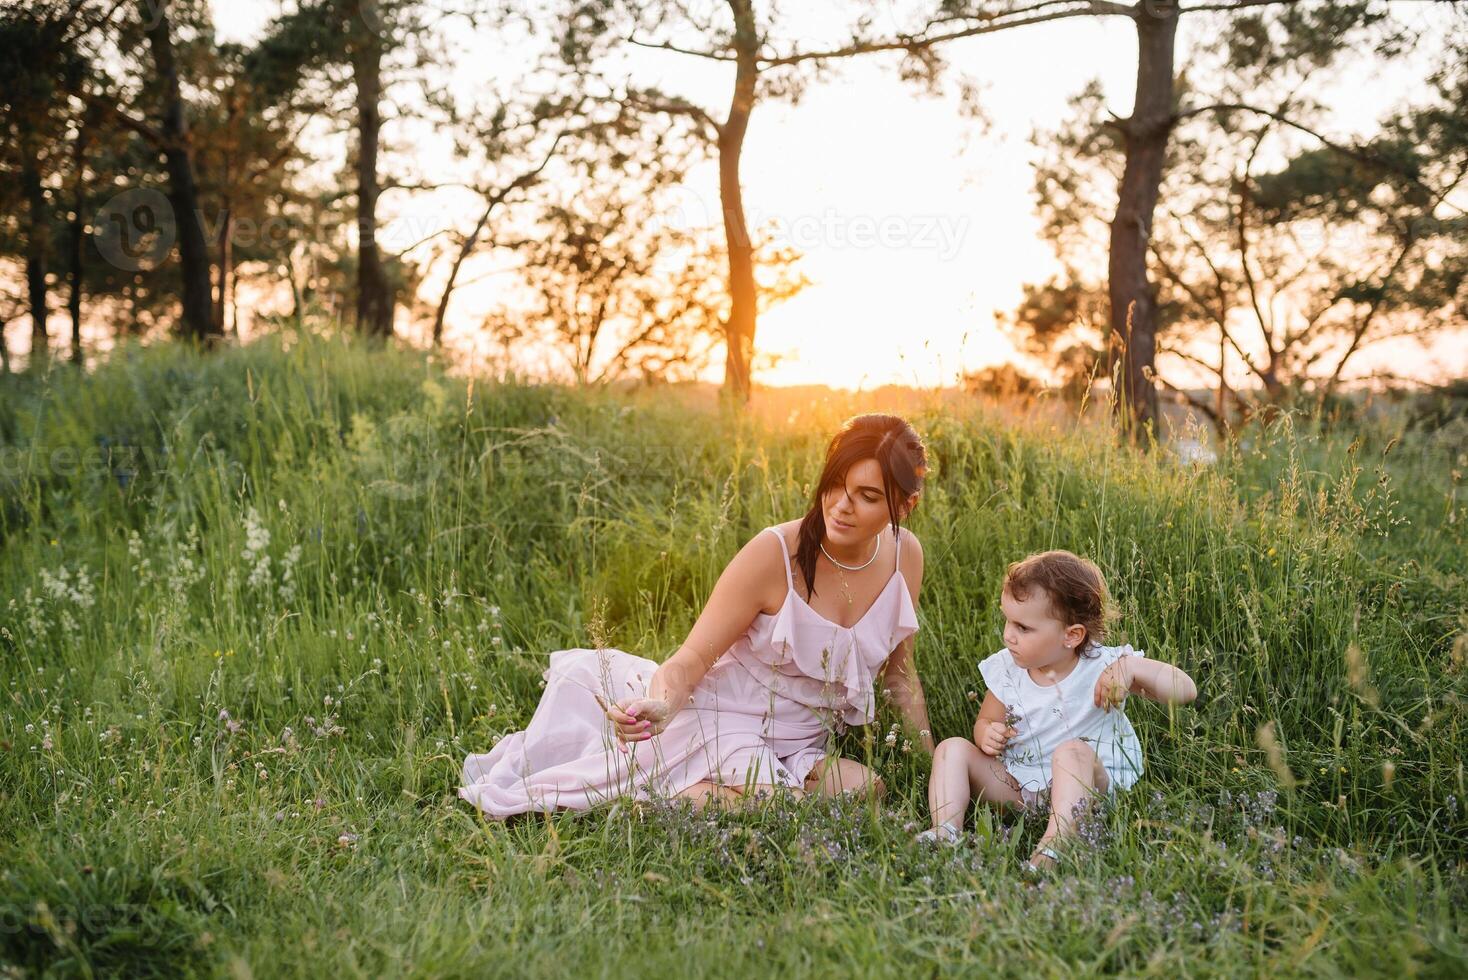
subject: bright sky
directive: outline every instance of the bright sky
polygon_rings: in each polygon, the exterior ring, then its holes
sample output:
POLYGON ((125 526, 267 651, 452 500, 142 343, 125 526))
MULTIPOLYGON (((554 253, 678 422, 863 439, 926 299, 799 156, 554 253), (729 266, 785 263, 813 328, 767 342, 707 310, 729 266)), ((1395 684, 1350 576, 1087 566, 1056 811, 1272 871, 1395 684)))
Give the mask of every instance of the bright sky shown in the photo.
MULTIPOLYGON (((925 97, 899 79, 886 56, 845 63, 830 81, 813 86, 796 106, 767 101, 755 107, 741 171, 752 226, 774 221, 805 256, 802 267, 814 285, 761 319, 756 347, 786 358, 758 379, 767 384, 818 384, 866 388, 885 383, 931 386, 953 382, 961 370, 1007 360, 1013 350, 995 327, 994 310, 1014 308, 1024 283, 1046 280, 1056 267, 1049 248, 1038 236, 1032 189, 1030 132, 1053 127, 1067 114, 1066 101, 1090 79, 1100 77, 1112 108, 1121 115, 1131 109, 1135 32, 1120 18, 1079 18, 961 42, 948 50, 949 60, 987 85, 981 100, 994 125, 986 131, 960 116, 955 97, 925 97)), ((638 73, 700 103, 721 119, 729 97, 733 69, 670 53, 643 50, 631 62, 638 73)), ((1386 72, 1344 79, 1335 90, 1331 134, 1370 129, 1372 121, 1418 83, 1404 64, 1386 72)), ((518 58, 489 32, 460 38, 466 57, 446 70, 455 90, 472 91, 518 58)), ((383 236, 392 236, 395 215, 413 226, 395 231, 402 244, 420 238, 434 222, 463 222, 467 211, 398 194, 385 198, 383 236)), ((277 0, 215 1, 216 20, 225 39, 249 40, 279 8, 277 0)), ((456 294, 450 317, 450 337, 467 337, 504 292, 493 276, 456 294)), ((716 224, 719 213, 715 166, 711 163, 696 170, 682 198, 691 224, 716 224)), ((1468 348, 1459 337, 1425 358, 1415 347, 1396 356, 1411 357, 1424 381, 1468 373, 1468 348)), ((432 140, 418 141, 422 179, 433 180, 432 140)), ((841 5, 824 3, 802 9, 806 15, 841 5)), ((1179 47, 1185 52, 1189 39, 1185 17, 1179 47)))

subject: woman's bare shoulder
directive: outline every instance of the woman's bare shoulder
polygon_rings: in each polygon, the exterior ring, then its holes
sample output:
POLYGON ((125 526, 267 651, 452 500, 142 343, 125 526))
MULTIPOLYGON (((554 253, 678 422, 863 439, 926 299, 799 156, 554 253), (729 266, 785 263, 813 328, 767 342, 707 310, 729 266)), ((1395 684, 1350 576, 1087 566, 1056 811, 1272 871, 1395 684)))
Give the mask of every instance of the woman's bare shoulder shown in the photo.
MULTIPOLYGON (((730 562, 730 568, 736 568, 743 575, 765 576, 773 573, 779 580, 783 581, 783 572, 781 567, 785 560, 779 541, 765 528, 752 535, 730 562)), ((781 532, 788 543, 790 539, 784 530, 784 525, 773 525, 774 529, 781 532)))
POLYGON ((798 540, 800 527, 804 518, 796 518, 771 525, 775 529, 779 531, 793 556, 798 540))
MULTIPOLYGON (((782 604, 787 582, 785 552, 773 534, 762 528, 750 538, 730 562, 728 569, 736 580, 760 596, 763 612, 773 612, 782 604)), ((786 535, 786 525, 772 525, 781 535, 786 535)))

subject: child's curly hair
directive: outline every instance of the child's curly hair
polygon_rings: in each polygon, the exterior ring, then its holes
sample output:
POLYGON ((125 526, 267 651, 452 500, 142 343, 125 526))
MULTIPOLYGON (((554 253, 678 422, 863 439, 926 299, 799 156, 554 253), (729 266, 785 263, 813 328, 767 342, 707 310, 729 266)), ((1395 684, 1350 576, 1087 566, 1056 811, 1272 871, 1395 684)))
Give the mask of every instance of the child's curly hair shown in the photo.
POLYGON ((1052 550, 1029 556, 1008 566, 1003 589, 1019 601, 1027 600, 1035 589, 1042 590, 1049 598, 1053 613, 1065 625, 1079 624, 1085 628, 1086 634, 1078 652, 1086 655, 1105 638, 1107 624, 1112 614, 1109 592, 1101 572, 1094 562, 1064 550, 1052 550))

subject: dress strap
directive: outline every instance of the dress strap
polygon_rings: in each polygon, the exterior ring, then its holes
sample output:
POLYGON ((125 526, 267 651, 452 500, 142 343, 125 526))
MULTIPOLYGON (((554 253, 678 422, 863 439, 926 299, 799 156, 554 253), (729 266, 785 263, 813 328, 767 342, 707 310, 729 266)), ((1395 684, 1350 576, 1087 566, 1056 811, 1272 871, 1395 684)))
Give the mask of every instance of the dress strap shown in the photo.
POLYGON ((793 578, 790 566, 790 554, 782 531, 777 527, 771 526, 764 530, 772 532, 779 542, 784 560, 784 565, 787 581, 787 587, 793 591, 793 578))
POLYGON ((894 561, 895 561, 894 572, 900 571, 900 560, 901 534, 902 528, 899 526, 894 532, 894 540, 895 544, 894 561))

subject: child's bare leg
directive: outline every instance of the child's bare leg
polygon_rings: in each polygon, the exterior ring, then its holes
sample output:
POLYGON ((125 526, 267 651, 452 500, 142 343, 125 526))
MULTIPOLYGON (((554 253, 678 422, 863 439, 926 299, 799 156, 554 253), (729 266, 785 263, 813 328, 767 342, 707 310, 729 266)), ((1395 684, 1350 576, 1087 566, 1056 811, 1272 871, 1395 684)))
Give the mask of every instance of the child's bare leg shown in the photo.
POLYGON ((1007 772, 997 759, 984 755, 972 741, 957 736, 943 741, 935 750, 929 787, 930 811, 934 829, 944 824, 955 831, 960 830, 972 798, 1000 804, 1018 804, 1022 799, 1007 772))
POLYGON ((1061 744, 1051 757, 1051 811, 1047 827, 1030 861, 1038 866, 1054 862, 1041 851, 1047 849, 1051 842, 1074 833, 1076 806, 1088 803, 1094 794, 1105 791, 1109 784, 1109 778, 1095 751, 1086 743, 1076 738, 1061 744))

